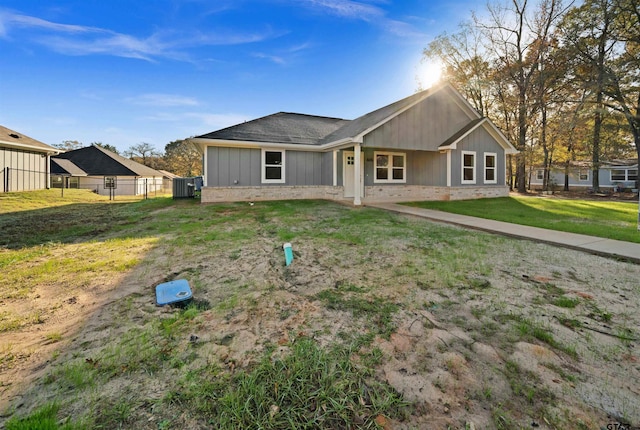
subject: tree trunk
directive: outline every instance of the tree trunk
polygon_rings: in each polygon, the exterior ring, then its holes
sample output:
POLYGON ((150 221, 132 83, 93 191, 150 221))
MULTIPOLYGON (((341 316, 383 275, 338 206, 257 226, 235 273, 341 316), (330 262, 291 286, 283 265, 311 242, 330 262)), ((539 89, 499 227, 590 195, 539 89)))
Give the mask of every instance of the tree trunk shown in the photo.
POLYGON ((517 156, 516 160, 517 164, 516 169, 516 179, 517 191, 520 193, 526 193, 526 138, 527 126, 526 91, 524 87, 524 76, 521 79, 521 87, 519 91, 518 110, 518 149, 520 152, 517 156))
POLYGON ((599 159, 600 151, 600 139, 602 124, 602 93, 598 91, 596 106, 596 111, 594 121, 593 148, 592 146, 592 186, 594 193, 598 193, 600 191, 599 186, 599 173, 600 163, 599 159))

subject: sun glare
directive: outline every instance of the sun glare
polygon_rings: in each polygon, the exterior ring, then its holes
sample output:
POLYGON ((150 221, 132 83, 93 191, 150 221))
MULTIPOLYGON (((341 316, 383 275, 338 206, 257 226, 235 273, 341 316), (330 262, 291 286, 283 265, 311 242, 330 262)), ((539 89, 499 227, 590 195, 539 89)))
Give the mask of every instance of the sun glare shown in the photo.
POLYGON ((442 64, 439 62, 427 61, 429 62, 421 62, 418 68, 418 73, 417 78, 418 82, 423 89, 427 89, 438 83, 441 79, 442 75, 442 64))

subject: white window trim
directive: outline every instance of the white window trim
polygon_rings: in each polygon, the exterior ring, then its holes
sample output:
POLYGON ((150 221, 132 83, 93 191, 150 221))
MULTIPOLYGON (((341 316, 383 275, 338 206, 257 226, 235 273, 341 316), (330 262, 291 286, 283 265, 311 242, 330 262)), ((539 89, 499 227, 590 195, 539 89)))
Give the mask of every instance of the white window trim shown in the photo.
POLYGON ((263 147, 261 155, 261 183, 265 184, 276 183, 285 183, 286 178, 285 173, 285 161, 286 151, 283 149, 264 149, 263 147), (282 155, 282 164, 278 165, 281 169, 281 179, 266 179, 266 152, 280 152, 282 155))
POLYGON ((374 170, 373 175, 374 183, 406 183, 407 169, 407 160, 406 153, 393 152, 379 151, 374 151, 374 170), (388 179, 382 180, 377 179, 377 155, 385 155, 389 156, 389 165, 387 168, 389 173, 388 175, 388 179), (403 156, 403 180, 393 179, 393 156, 403 156))
POLYGON ((537 169, 536 172, 536 180, 544 180, 544 169, 537 169))
POLYGON ((629 174, 629 169, 619 168, 615 169, 611 169, 610 172, 610 182, 626 182, 628 178, 629 174), (623 171, 624 173, 624 179, 615 179, 613 178, 614 174, 613 171, 623 171))
POLYGON ((485 152, 483 157, 484 161, 484 183, 487 184, 497 184, 497 153, 489 152, 485 152), (488 169, 489 169, 493 170, 494 174, 494 179, 492 180, 486 180, 486 173, 488 169), (493 157, 494 161, 494 166, 492 167, 487 167, 487 165, 486 161, 488 156, 489 156, 493 157))
POLYGON ((589 170, 587 169, 579 169, 577 173, 577 177, 579 182, 586 182, 590 181, 590 177, 589 170), (582 179, 581 177, 583 174, 586 175, 586 179, 582 179))
POLYGON ((461 184, 476 184, 476 170, 477 156, 475 151, 461 151, 461 184), (464 161, 465 155, 473 155, 473 167, 472 165, 473 179, 471 180, 464 180, 464 172, 465 168, 464 161))

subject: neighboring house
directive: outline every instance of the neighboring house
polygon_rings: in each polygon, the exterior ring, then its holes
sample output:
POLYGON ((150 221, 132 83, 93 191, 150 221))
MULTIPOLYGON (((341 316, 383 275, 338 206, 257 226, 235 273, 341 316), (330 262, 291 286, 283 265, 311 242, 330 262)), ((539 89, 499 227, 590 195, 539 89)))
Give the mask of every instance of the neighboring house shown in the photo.
POLYGON ((62 153, 57 156, 51 158, 51 164, 52 186, 56 187, 90 189, 101 195, 146 195, 153 193, 162 192, 164 175, 160 172, 107 150, 97 145, 86 147, 62 153))
POLYGON ((158 170, 163 176, 163 191, 166 193, 171 193, 173 189, 173 183, 175 179, 180 179, 181 177, 165 170, 158 169, 158 170))
MULTIPOLYGON (((637 159, 632 159, 628 160, 615 160, 607 162, 602 162, 598 172, 599 185, 601 189, 613 191, 619 191, 627 189, 636 190, 638 175, 638 163, 637 159)), ((565 179, 565 170, 568 175, 568 184, 570 190, 588 190, 592 188, 593 182, 593 174, 590 162, 572 162, 567 170, 564 166, 552 166, 549 173, 549 181, 551 185, 550 189, 560 190, 564 189, 565 179)), ((534 169, 530 182, 530 189, 542 189, 543 185, 544 169, 539 167, 534 169)))
POLYGON ((49 188, 49 157, 59 153, 60 151, 48 145, 0 125, 0 192, 35 190, 49 188))
POLYGON ((509 194, 506 184, 506 155, 518 152, 488 119, 483 117, 449 84, 442 85, 418 93, 353 120, 281 112, 189 139, 203 155, 204 184, 201 196, 203 202, 320 198, 351 201, 356 205, 376 201, 449 200, 505 196, 509 194))

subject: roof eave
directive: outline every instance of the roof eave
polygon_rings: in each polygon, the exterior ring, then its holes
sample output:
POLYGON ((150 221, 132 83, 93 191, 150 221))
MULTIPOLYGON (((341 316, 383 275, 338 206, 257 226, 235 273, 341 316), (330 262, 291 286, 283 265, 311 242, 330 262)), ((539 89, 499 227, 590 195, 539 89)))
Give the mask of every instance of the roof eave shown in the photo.
POLYGON ((209 146, 232 147, 254 149, 270 148, 277 149, 285 149, 303 151, 314 151, 316 152, 324 150, 324 145, 296 144, 281 142, 266 142, 250 141, 230 140, 218 139, 196 138, 187 139, 194 144, 202 155, 204 152, 204 148, 209 146))
POLYGON ((54 148, 48 149, 50 148, 43 148, 38 146, 13 142, 6 141, 2 140, 0 143, 3 147, 4 146, 20 149, 26 149, 47 154, 48 155, 58 155, 61 151, 54 148))

